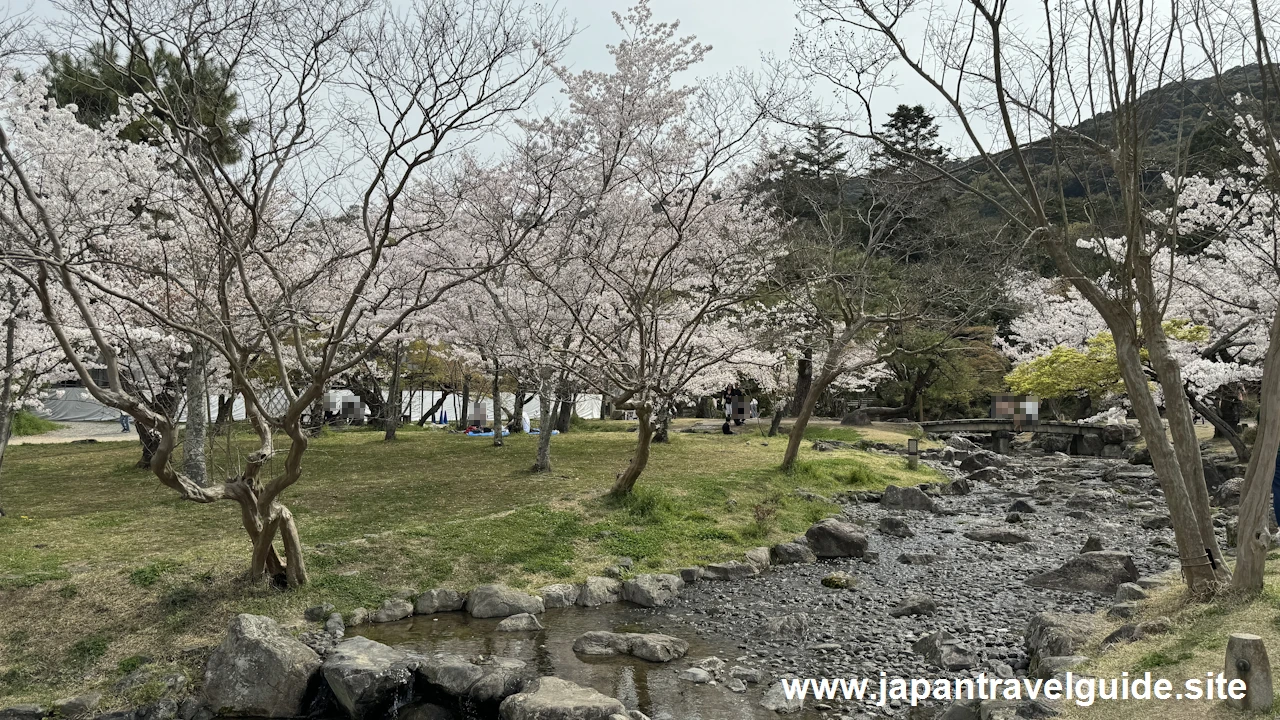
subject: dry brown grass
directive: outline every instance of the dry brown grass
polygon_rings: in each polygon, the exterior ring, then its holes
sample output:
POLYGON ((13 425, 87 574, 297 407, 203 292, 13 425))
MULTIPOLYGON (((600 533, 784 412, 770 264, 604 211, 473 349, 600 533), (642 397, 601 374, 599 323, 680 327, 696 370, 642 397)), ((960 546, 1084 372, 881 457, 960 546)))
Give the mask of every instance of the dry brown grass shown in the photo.
MULTIPOLYGON (((1182 585, 1176 580, 1140 603, 1140 620, 1166 616, 1173 621, 1173 631, 1168 634, 1114 647, 1103 653, 1097 643, 1122 623, 1105 619, 1093 646, 1083 652, 1093 658, 1081 671, 1100 678, 1119 678, 1123 671, 1135 676, 1150 671, 1153 678, 1167 678, 1178 689, 1187 678, 1204 678, 1207 672, 1223 672, 1227 637, 1234 632, 1247 632, 1263 637, 1273 657, 1273 667, 1280 672, 1280 553, 1273 553, 1269 561, 1266 587, 1262 596, 1245 601, 1224 597, 1212 603, 1187 602, 1182 585)), ((1244 718, 1274 717, 1280 706, 1278 701, 1269 713, 1245 713, 1231 709, 1219 701, 1136 701, 1096 702, 1092 707, 1065 706, 1065 720, 1190 720, 1204 718, 1219 720, 1238 720, 1244 718)))

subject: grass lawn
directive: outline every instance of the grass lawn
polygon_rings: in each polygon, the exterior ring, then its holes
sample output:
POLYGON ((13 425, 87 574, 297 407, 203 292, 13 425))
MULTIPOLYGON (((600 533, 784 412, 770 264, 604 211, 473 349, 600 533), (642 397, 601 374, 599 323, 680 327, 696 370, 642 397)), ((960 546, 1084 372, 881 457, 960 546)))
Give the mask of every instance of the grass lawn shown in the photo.
MULTIPOLYGON (((632 499, 619 504, 603 497, 629 456, 635 439, 621 423, 555 437, 552 474, 532 475, 535 438, 514 435, 499 449, 490 440, 410 428, 389 445, 378 432, 337 431, 315 441, 305 459, 305 477, 282 498, 298 519, 313 581, 301 590, 281 591, 243 580, 251 551, 235 505, 229 502, 203 506, 179 500, 148 473, 133 468, 139 450, 131 444, 26 445, 9 448, 1 483, 8 517, 0 520, 0 707, 23 702, 46 702, 87 688, 106 692, 108 705, 145 702, 155 689, 144 686, 121 698, 111 687, 123 674, 149 660, 161 667, 177 665, 198 679, 207 649, 219 640, 232 612, 268 614, 287 624, 298 623, 304 608, 327 600, 345 612, 358 606, 375 607, 396 588, 468 587, 493 580, 531 589, 551 582, 579 580, 628 555, 642 572, 738 558, 744 549, 792 537, 838 509, 832 504, 796 497, 796 487, 827 495, 842 490, 938 480, 932 470, 909 471, 899 458, 855 451, 817 453, 805 447, 797 471, 787 476, 777 471, 786 438, 672 433, 672 443, 657 447, 632 499)), ((908 429, 887 424, 868 429, 874 440, 906 443, 908 429)), ((855 441, 860 436, 850 428, 819 427, 814 435, 855 441)), ((222 468, 235 464, 233 453, 212 460, 222 468)))
MULTIPOLYGON (((1153 679, 1164 678, 1171 681, 1176 693, 1187 678, 1205 678, 1207 673, 1223 673, 1227 638, 1236 631, 1262 636, 1272 659, 1273 672, 1280 667, 1280 553, 1274 552, 1268 556, 1266 587, 1262 595, 1248 602, 1226 598, 1211 604, 1186 602, 1182 584, 1177 582, 1155 593, 1150 599, 1140 602, 1140 617, 1126 622, 1137 622, 1163 616, 1174 621, 1171 633, 1115 647, 1103 654, 1095 643, 1121 625, 1122 621, 1106 621, 1092 646, 1082 653, 1093 658, 1080 671, 1101 678, 1120 678, 1123 671, 1138 677, 1149 671, 1153 679)), ((1273 705, 1270 713, 1252 715, 1231 709, 1219 701, 1147 701, 1098 702, 1088 709, 1067 705, 1064 717, 1070 720, 1188 720, 1205 718, 1219 720, 1251 717, 1275 717, 1280 710, 1280 699, 1273 705)))

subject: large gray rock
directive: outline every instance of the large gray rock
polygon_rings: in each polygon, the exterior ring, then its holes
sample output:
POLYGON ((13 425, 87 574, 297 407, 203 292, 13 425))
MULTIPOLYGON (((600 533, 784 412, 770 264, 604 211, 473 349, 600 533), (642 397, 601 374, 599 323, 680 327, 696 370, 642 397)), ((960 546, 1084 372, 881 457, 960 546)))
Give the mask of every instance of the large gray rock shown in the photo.
POLYGON ((1034 664, 1032 673, 1034 677, 1047 680, 1054 677, 1060 677, 1069 671, 1090 660, 1085 656, 1074 655, 1072 656, 1049 656, 1039 657, 1034 664))
POLYGON ((890 610, 890 616, 894 618, 918 615, 933 615, 937 610, 937 603, 931 598, 924 595, 912 595, 904 598, 890 610))
POLYGON ((783 637, 794 638, 803 638, 808 635, 809 625, 809 616, 805 613, 797 613, 769 618, 760 626, 758 632, 762 637, 769 638, 783 637))
POLYGON ((867 552, 868 544, 866 536, 859 531, 857 526, 833 518, 829 518, 816 523, 807 530, 805 536, 812 551, 818 558, 849 557, 861 558, 867 552))
POLYGON ((978 450, 970 453, 968 457, 964 458, 961 462, 959 469, 967 473, 973 472, 988 467, 995 467, 1000 468, 1008 466, 1009 462, 1006 458, 996 453, 985 450, 978 450))
POLYGON ((503 617, 523 613, 541 614, 544 610, 542 599, 513 589, 502 584, 490 584, 476 587, 468 595, 466 602, 466 609, 473 617, 482 618, 503 617))
POLYGON ((41 720, 47 715, 41 706, 32 704, 21 704, 0 709, 0 720, 41 720))
POLYGON ((914 537, 914 533, 909 526, 904 518, 891 516, 881 517, 878 530, 883 534, 901 538, 907 538, 914 537))
POLYGON ((499 712, 501 720, 609 720, 612 715, 628 716, 626 709, 619 700, 604 695, 593 689, 583 687, 555 677, 542 677, 529 683, 525 690, 502 701, 499 712))
POLYGON ((383 717, 399 695, 412 684, 414 671, 419 663, 416 659, 397 649, 357 636, 339 642, 325 659, 322 669, 324 677, 340 706, 354 720, 383 717))
POLYGON ((760 707, 782 714, 789 714, 801 711, 803 707, 803 698, 798 696, 791 698, 787 697, 783 686, 780 682, 772 685, 765 693, 760 702, 760 707))
POLYGON ((371 618, 371 622, 378 623, 393 622, 407 618, 414 614, 414 604, 407 600, 392 598, 384 601, 378 610, 374 612, 371 618))
POLYGON ((622 582, 616 579, 592 576, 587 577, 580 589, 577 604, 584 607, 596 607, 604 604, 617 603, 621 598, 622 582))
POLYGON ((579 586, 566 583, 557 583, 539 589, 538 594, 542 597, 544 605, 547 609, 569 607, 575 605, 580 594, 579 586))
POLYGON ((752 565, 762 571, 768 569, 771 564, 770 548, 761 546, 749 549, 745 553, 745 558, 747 563, 752 565))
POLYGON ((622 586, 621 597, 627 601, 645 607, 674 607, 684 583, 678 576, 667 574, 641 574, 630 580, 625 581, 622 586))
POLYGON ((442 588, 438 588, 424 592, 415 599, 414 614, 424 615, 461 610, 465 606, 466 596, 454 590, 442 588))
POLYGON ((754 566, 744 562, 734 561, 709 564, 702 569, 702 578, 708 580, 740 580, 759 575, 759 570, 754 566))
POLYGON ((496 630, 502 632, 536 632, 544 629, 536 616, 529 613, 522 613, 510 616, 502 620, 498 625, 496 630))
POLYGON ((883 508, 891 510, 925 511, 933 513, 936 509, 934 500, 917 487, 902 487, 891 485, 884 490, 880 503, 883 508))
POLYGON ((964 532, 964 537, 975 541, 982 542, 1005 544, 1017 544, 1031 541, 1027 535, 999 528, 987 528, 964 532))
POLYGON ((439 654, 422 660, 417 669, 417 676, 428 685, 446 695, 473 703, 497 703, 510 696, 521 691, 536 676, 531 669, 520 659, 490 656, 473 661, 454 654, 439 654))
POLYGON ((684 656, 688 650, 688 643, 676 637, 654 633, 616 633, 604 631, 590 631, 578 637, 574 642, 573 649, 575 653, 591 656, 629 655, 653 662, 668 662, 684 656))
POLYGON ((968 648, 957 641, 947 632, 940 630, 919 639, 911 646, 913 651, 923 656, 931 663, 940 668, 951 671, 971 669, 978 665, 978 656, 968 648))
POLYGON ((1058 590, 1081 592, 1091 592, 1113 597, 1119 585, 1137 580, 1138 572, 1129 553, 1115 551, 1085 552, 1070 558, 1060 568, 1030 577, 1024 582, 1030 586, 1058 590))
POLYGON ((208 704, 217 713, 274 718, 306 715, 307 692, 313 678, 322 666, 321 658, 310 648, 284 631, 271 618, 241 613, 233 618, 223 641, 210 656, 205 670, 204 693, 208 704))
POLYGON ((806 564, 816 562, 816 556, 810 548, 806 545, 794 542, 784 542, 773 546, 770 550, 771 563, 776 565, 787 564, 806 564))
POLYGON ((1075 655, 1079 649, 1085 646, 1094 632, 1097 620, 1092 614, 1080 614, 1043 612, 1034 615, 1028 622, 1023 634, 1026 649, 1033 660, 1038 657, 1063 656, 1075 655))
POLYGON ((58 700, 53 703, 51 710, 56 717, 67 720, 76 720, 89 717, 98 707, 102 698, 102 693, 89 693, 86 694, 58 700))

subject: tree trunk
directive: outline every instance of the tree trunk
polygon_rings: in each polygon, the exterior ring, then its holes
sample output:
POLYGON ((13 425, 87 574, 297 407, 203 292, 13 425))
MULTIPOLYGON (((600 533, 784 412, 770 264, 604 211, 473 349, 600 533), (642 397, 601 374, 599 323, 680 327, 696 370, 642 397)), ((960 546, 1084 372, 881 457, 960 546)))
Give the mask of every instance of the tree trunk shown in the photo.
POLYGON ((768 437, 774 437, 778 434, 780 426, 785 414, 785 407, 781 402, 775 408, 768 433, 768 437))
POLYGON ((1116 342, 1117 361, 1133 408, 1136 414, 1169 509, 1186 584, 1193 595, 1206 598, 1220 586, 1217 571, 1212 565, 1208 548, 1203 541, 1192 495, 1182 471, 1176 451, 1169 441, 1159 410, 1150 391, 1135 337, 1123 327, 1111 326, 1116 342))
MULTIPOLYGON (((5 360, 3 386, 0 390, 0 467, 2 469, 3 461, 12 432, 13 422, 16 412, 13 394, 16 381, 15 353, 16 331, 16 318, 11 316, 5 323, 5 360)), ((10 299, 13 305, 17 304, 16 291, 12 282, 9 286, 10 299)), ((3 502, 0 500, 0 518, 5 516, 3 502)))
MULTIPOLYGON (((10 394, 6 390, 5 397, 0 402, 4 402, 3 407, 0 411, 0 468, 2 468, 4 458, 12 432, 13 424, 13 420, 16 414, 16 409, 12 407, 12 399, 6 396, 10 394)), ((0 518, 5 516, 2 498, 0 498, 0 518)))
POLYGON ((790 410, 791 415, 798 416, 802 405, 807 401, 812 383, 813 363, 813 350, 806 348, 801 358, 797 362, 797 379, 795 387, 795 392, 790 410))
POLYGON ((192 344, 186 388, 186 402, 187 420, 184 428, 183 461, 184 472, 199 485, 205 486, 209 484, 206 449, 207 439, 208 398, 206 380, 208 360, 208 350, 202 341, 191 337, 192 344))
POLYGON ((1253 595, 1263 591, 1266 558, 1270 545, 1267 531, 1272 505, 1268 502, 1280 444, 1280 419, 1276 416, 1280 407, 1280 313, 1272 319, 1269 344, 1264 360, 1256 438, 1241 493, 1241 504, 1239 509, 1237 561, 1232 586, 1235 591, 1253 595))
POLYGON ((787 445, 782 464, 782 470, 789 473, 794 467, 807 425, 811 417, 819 397, 823 391, 823 382, 810 382, 808 393, 803 399, 790 431, 787 445))
POLYGON ((624 497, 631 493, 637 480, 647 465, 649 459, 653 428, 651 422, 652 409, 647 405, 640 405, 636 410, 638 424, 637 431, 637 445, 636 450, 627 467, 617 478, 610 494, 615 497, 624 497))
POLYGON ((368 409, 368 418, 375 423, 381 423, 385 417, 386 407, 386 399, 383 393, 383 389, 377 378, 372 372, 354 374, 349 383, 349 388, 368 409))
MULTIPOLYGON (((1157 374, 1164 393, 1165 407, 1180 475, 1190 497, 1191 508, 1200 537, 1200 546, 1209 559, 1211 572, 1216 583, 1230 582, 1230 572, 1220 548, 1213 524, 1199 443, 1178 362, 1172 357, 1160 318, 1153 309, 1148 309, 1147 299, 1156 297, 1155 292, 1148 287, 1149 275, 1140 271, 1137 276, 1142 298, 1140 305, 1143 310, 1143 334, 1151 365, 1157 374)), ((1199 589, 1206 597, 1214 591, 1207 582, 1199 589)))
POLYGON ((233 389, 229 394, 219 394, 218 408, 216 417, 213 423, 212 434, 216 436, 228 431, 233 421, 235 400, 238 392, 233 389))
POLYGON ((653 438, 653 442, 667 444, 669 443, 669 427, 671 419, 670 404, 661 403, 657 412, 653 438))
POLYGON ((551 440, 554 429, 554 424, 553 402, 547 397, 546 393, 540 393, 539 398, 539 408, 540 412, 539 425, 539 432, 536 461, 533 467, 533 472, 551 472, 551 467, 550 455, 551 451, 551 440))
POLYGON ((1215 438, 1225 438, 1231 444, 1239 462, 1248 463, 1250 459, 1250 451, 1238 432, 1236 428, 1219 416, 1215 410, 1197 399, 1189 390, 1186 397, 1195 411, 1206 419, 1215 429, 1215 438))
POLYGON ((306 429, 308 436, 313 437, 318 437, 322 432, 325 425, 325 403, 321 394, 311 405, 309 416, 309 425, 306 429))
POLYGON ((443 405, 452 392, 442 390, 442 394, 421 416, 417 424, 421 427, 425 426, 427 420, 435 414, 443 405))
POLYGON ((524 388, 518 384, 513 399, 513 414, 510 426, 510 431, 514 434, 523 432, 523 409, 526 403, 526 394, 524 388))
POLYGON ((493 438, 493 446, 498 447, 503 446, 503 436, 502 407, 500 399, 500 373, 499 366, 495 363, 492 386, 493 398, 492 402, 493 412, 492 428, 494 433, 493 438))
POLYGON ((389 385, 387 402, 384 412, 384 442, 395 440, 397 431, 400 424, 402 409, 401 374, 401 359, 402 341, 397 339, 394 349, 392 374, 389 385))
POLYGON ((555 427, 561 434, 568 433, 571 429, 571 423, 575 405, 576 396, 569 392, 559 404, 559 409, 556 418, 555 427))
POLYGON ((134 466, 140 469, 150 469, 152 466, 152 461, 159 447, 161 439, 154 431, 150 430, 135 422, 134 426, 141 445, 141 456, 134 466))
POLYGON ((456 420, 457 429, 461 430, 465 430, 469 422, 469 413, 470 393, 469 380, 464 379, 461 397, 461 410, 459 416, 456 420))
POLYGON ((1216 403, 1216 416, 1222 420, 1226 427, 1220 427, 1215 423, 1215 438, 1230 438, 1227 431, 1238 432, 1242 409, 1242 403, 1240 399, 1241 389, 1240 384, 1232 383, 1222 387, 1219 391, 1216 403))

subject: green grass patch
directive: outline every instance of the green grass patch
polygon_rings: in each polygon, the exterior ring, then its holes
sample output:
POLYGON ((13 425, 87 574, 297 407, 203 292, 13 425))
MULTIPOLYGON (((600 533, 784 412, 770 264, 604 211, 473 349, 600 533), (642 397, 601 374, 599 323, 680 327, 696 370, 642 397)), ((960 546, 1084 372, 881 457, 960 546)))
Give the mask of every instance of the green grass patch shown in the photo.
POLYGON ((1192 658, 1194 654, 1187 652, 1182 652, 1171 655, 1162 651, 1155 651, 1142 656, 1138 661, 1135 667, 1137 672, 1142 672, 1181 663, 1192 658))
POLYGON ((173 570, 177 565, 170 561, 160 561, 150 563, 129 573, 129 582, 138 587, 146 588, 156 584, 163 575, 173 570))
POLYGON ((41 435, 59 429, 64 426, 54 422, 37 416, 24 410, 18 410, 13 419, 12 435, 21 437, 41 435))
MULTIPOLYGON (((616 501, 606 494, 635 448, 634 421, 580 421, 552 442, 553 473, 531 474, 536 437, 511 435, 503 447, 443 431, 411 429, 389 445, 379 432, 336 430, 313 441, 304 459, 303 478, 280 497, 296 517, 312 582, 285 592, 245 578, 251 550, 236 504, 184 502, 147 472, 133 467, 139 451, 133 443, 22 445, 10 448, 5 467, 4 505, 11 515, 0 520, 0 599, 7 628, 23 628, 23 637, 0 630, 0 705, 45 702, 93 688, 111 694, 111 681, 152 660, 158 665, 203 662, 189 650, 217 645, 233 613, 263 614, 294 624, 309 605, 332 602, 341 613, 378 606, 395 588, 469 587, 494 580, 529 589, 599 574, 624 555, 636 561, 635 572, 658 571, 740 558, 745 549, 789 539, 839 508, 822 500, 843 491, 939 480, 931 471, 907 471, 901 458, 859 451, 815 452, 805 444, 795 473, 779 471, 785 438, 671 433, 671 442, 654 446, 650 463, 631 497, 616 501)), ((231 438, 220 437, 210 459, 214 478, 237 473, 255 442, 241 427, 231 438)), ((267 479, 280 471, 289 439, 279 437, 276 457, 263 470, 267 479)))

